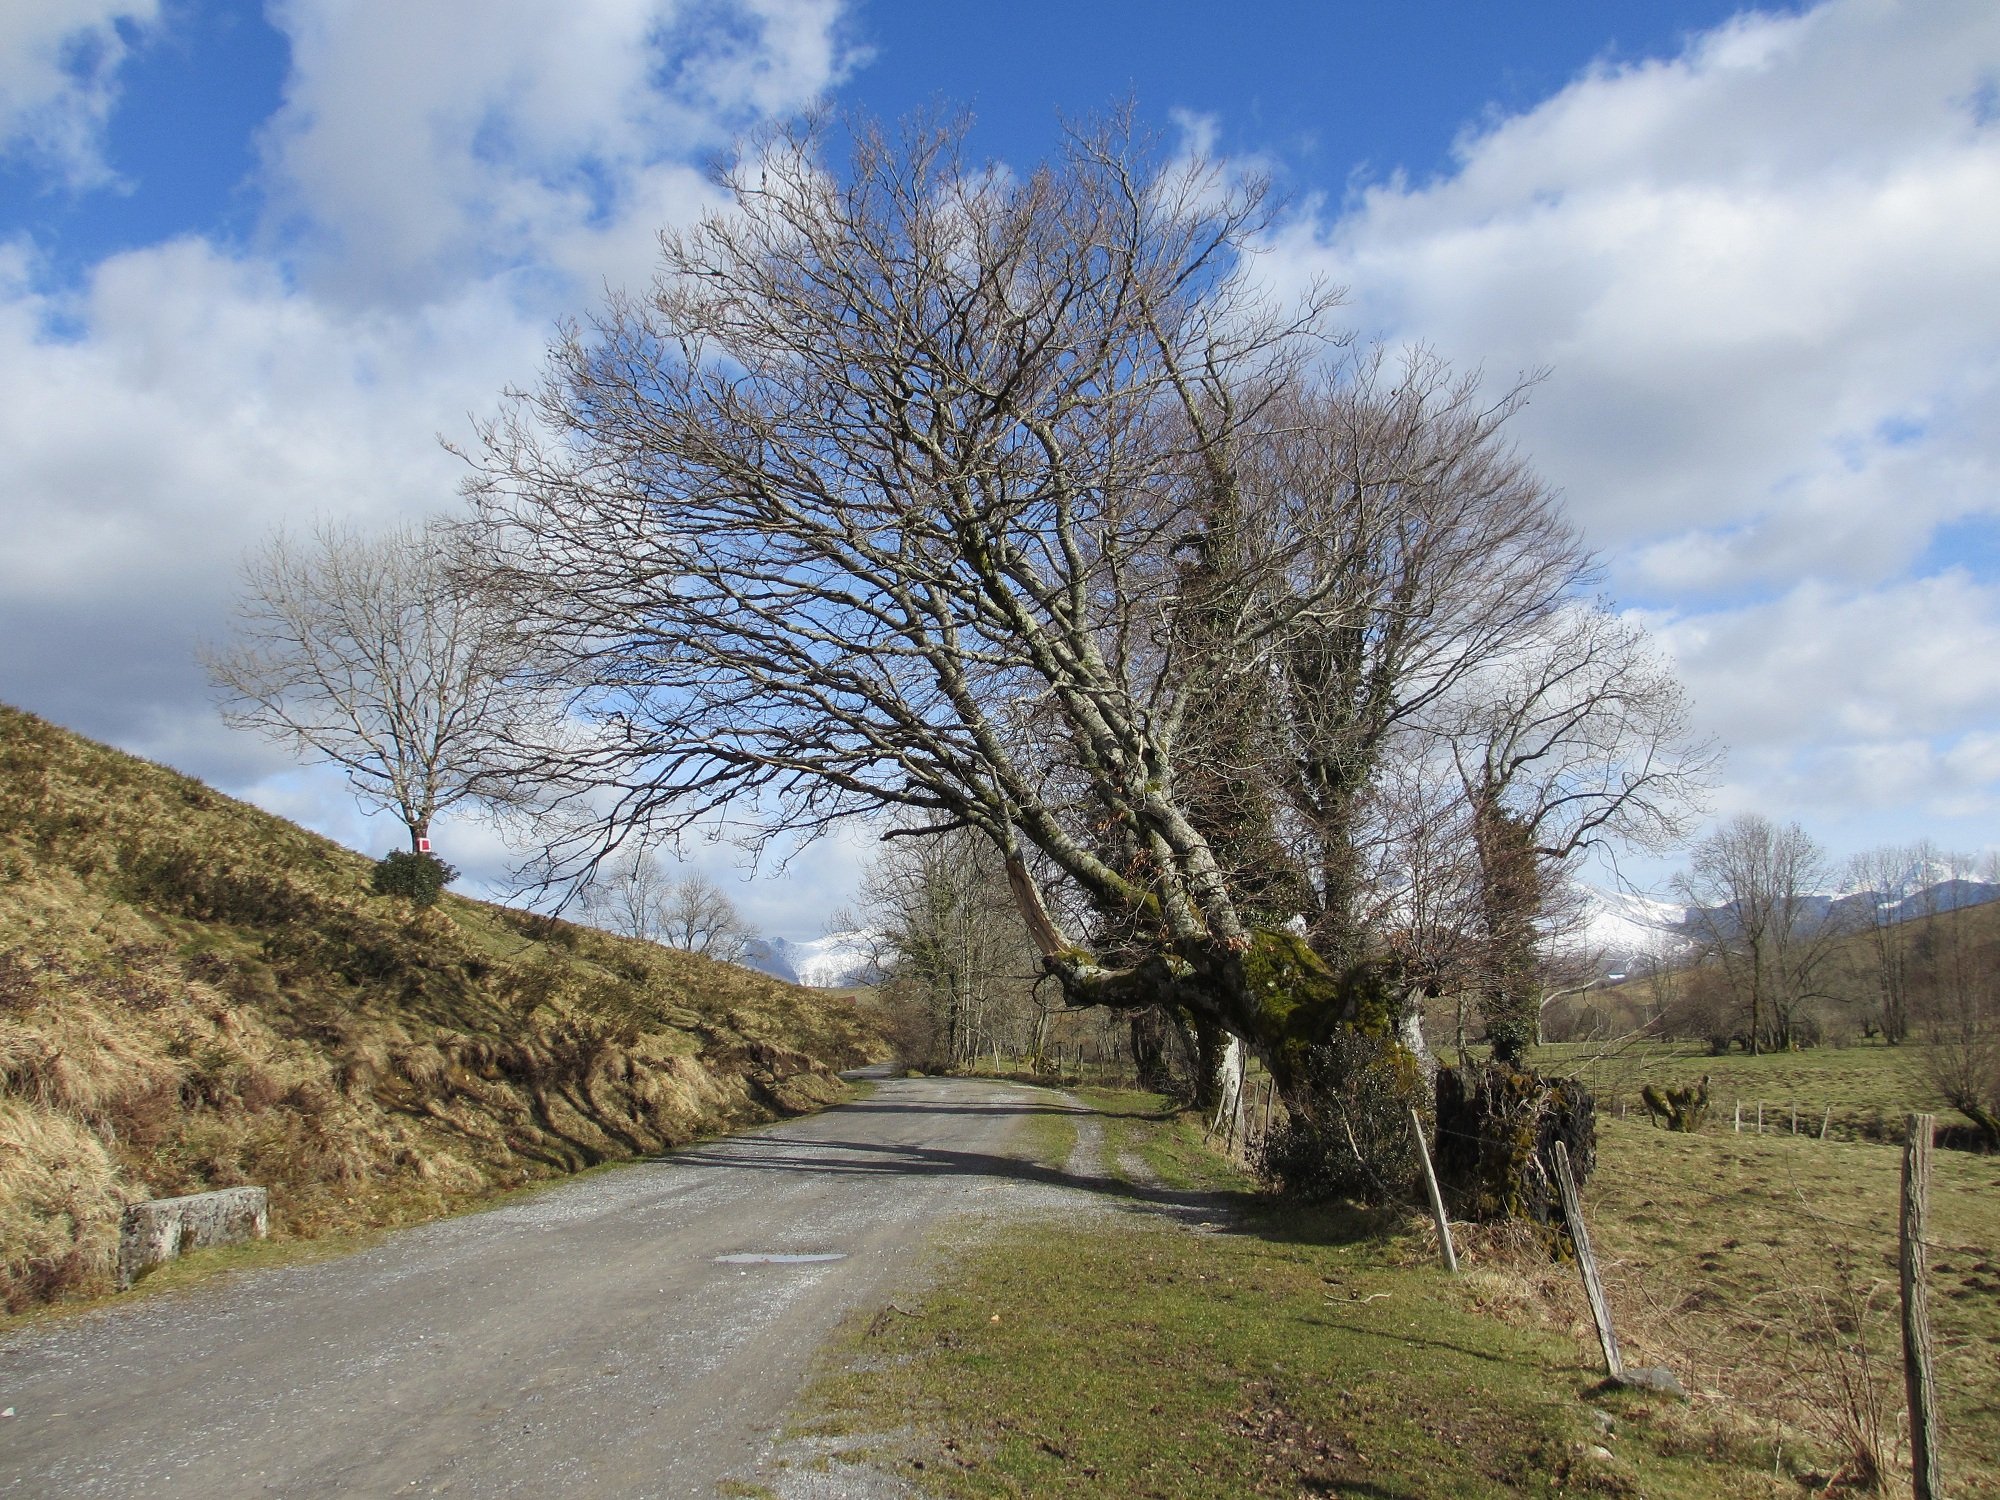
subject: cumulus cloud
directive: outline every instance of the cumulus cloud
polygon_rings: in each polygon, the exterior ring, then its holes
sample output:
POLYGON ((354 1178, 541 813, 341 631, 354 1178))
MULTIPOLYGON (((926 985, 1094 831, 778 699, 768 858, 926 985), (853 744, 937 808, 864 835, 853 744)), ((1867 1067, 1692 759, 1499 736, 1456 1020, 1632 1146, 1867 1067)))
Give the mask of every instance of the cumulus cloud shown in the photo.
POLYGON ((1648 610, 1682 665, 1704 722, 1733 746, 1731 801, 1783 815, 1839 816, 1844 798, 1881 806, 1888 789, 1949 819, 1988 795, 1995 766, 1968 739, 2000 709, 2000 675, 1984 664, 2000 641, 2000 601, 1990 579, 1956 571, 1921 578, 1947 528, 2000 513, 2000 290, 1989 248, 2000 238, 2000 10, 1981 0, 1833 0, 1800 13, 1745 14, 1664 59, 1595 68, 1531 111, 1484 120, 1457 140, 1452 168, 1430 181, 1395 179, 1357 187, 1342 204, 1315 203, 1273 237, 1269 262, 1281 284, 1318 274, 1353 288, 1355 323, 1370 334, 1427 343, 1499 380, 1548 369, 1516 433, 1605 557, 1614 589, 1648 610))
POLYGON ((1597 69, 1526 115, 1492 121, 1458 141, 1456 170, 1432 183, 1382 182, 1290 226, 1274 258, 1289 276, 1320 269, 1354 288, 1365 327, 1428 340, 1503 377, 1546 366, 1552 372, 1520 432, 1600 544, 1615 549, 1631 589, 1731 588, 1808 569, 1880 578, 1894 572, 1926 527, 1993 504, 1998 471, 1989 447, 2000 295, 1987 248, 2000 230, 2000 136, 1989 101, 2000 62, 2000 11, 1980 0, 1914 5, 1841 0, 1799 15, 1741 17, 1668 60, 1597 69), (1886 546, 1881 503, 1894 497, 1899 541, 1886 546), (1937 482, 1910 485, 1913 466, 1937 482))
MULTIPOLYGON (((533 380, 556 317, 651 275, 661 226, 686 219, 704 199, 702 158, 761 117, 801 106, 847 67, 836 0, 586 0, 558 6, 508 0, 467 12, 373 0, 280 0, 271 17, 292 43, 283 104, 263 135, 262 227, 242 246, 196 233, 108 256, 71 284, 53 284, 30 241, 0 242, 0 450, 8 454, 9 545, 0 551, 0 697, 94 736, 169 762, 362 847, 382 847, 383 835, 355 810, 337 773, 294 768, 277 749, 221 728, 195 657, 196 642, 224 634, 240 555, 274 526, 328 516, 370 524, 451 507, 462 468, 437 439, 468 437, 467 414, 490 411, 504 386, 533 380)), ((131 27, 153 22, 154 0, 57 0, 0 10, 0 129, 89 181, 131 27)), ((499 877, 508 860, 488 833, 453 826, 457 860, 475 879, 499 877)))
POLYGON ((117 72, 130 50, 130 41, 159 22, 159 0, 34 0, 0 7, 0 151, 23 153, 35 160, 72 192, 102 186, 114 180, 101 152, 103 130, 117 98, 117 72))
POLYGON ((836 0, 746 0, 738 5, 686 0, 577 0, 555 8, 534 0, 494 0, 470 22, 462 11, 377 0, 281 0, 272 18, 291 40, 293 64, 281 109, 267 127, 264 152, 277 207, 304 236, 300 251, 316 283, 348 300, 418 300, 466 275, 581 276, 591 285, 644 280, 652 265, 652 234, 663 222, 685 218, 706 195, 700 161, 754 121, 800 108, 841 75, 849 60, 839 41, 836 0))
POLYGON ((333 514, 366 522, 445 508, 453 502, 459 470, 436 437, 536 362, 542 331, 484 284, 405 317, 340 315, 292 291, 270 264, 233 258, 194 238, 115 257, 99 266, 86 287, 60 299, 28 290, 18 275, 0 306, 0 447, 10 455, 10 489, 23 499, 0 563, 0 630, 13 642, 77 643, 61 654, 22 652, 8 672, 8 693, 122 737, 156 716, 208 713, 190 657, 195 636, 220 631, 240 552, 274 525, 333 514), (75 330, 62 338, 45 331, 56 320, 75 330), (75 670, 87 642, 93 671, 75 670))
POLYGON ((1654 631, 1696 688, 1705 711, 1727 720, 1741 749, 1769 749, 1798 744, 1956 736, 1989 724, 2000 698, 2000 589, 1957 570, 1855 593, 1810 580, 1772 600, 1719 611, 1663 616, 1654 631))

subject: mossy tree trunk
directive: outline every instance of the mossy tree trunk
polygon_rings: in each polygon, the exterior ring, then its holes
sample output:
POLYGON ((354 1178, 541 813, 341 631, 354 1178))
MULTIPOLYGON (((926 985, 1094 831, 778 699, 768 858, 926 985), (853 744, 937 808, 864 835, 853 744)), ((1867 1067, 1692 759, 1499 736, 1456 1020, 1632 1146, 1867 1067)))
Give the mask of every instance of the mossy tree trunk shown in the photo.
POLYGON ((1270 1070, 1282 1097, 1291 1098, 1302 1080, 1307 1050, 1350 1030, 1381 1039, 1397 1036, 1405 996, 1391 965, 1367 963, 1337 974, 1302 937, 1285 930, 1255 929, 1237 943, 1210 943, 1153 956, 1128 968, 1111 969, 1074 950, 1049 956, 1044 965, 1062 983, 1068 1003, 1137 1011, 1156 1005, 1178 1009, 1189 1016, 1197 1041, 1198 1101, 1212 1108, 1220 1099, 1220 1062, 1229 1037, 1239 1038, 1270 1070))
POLYGON ((1479 864, 1480 968, 1481 1009, 1494 1059, 1516 1067, 1538 1036, 1537 921, 1542 905, 1539 860, 1531 829, 1500 805, 1496 796, 1475 799, 1475 846, 1479 864))

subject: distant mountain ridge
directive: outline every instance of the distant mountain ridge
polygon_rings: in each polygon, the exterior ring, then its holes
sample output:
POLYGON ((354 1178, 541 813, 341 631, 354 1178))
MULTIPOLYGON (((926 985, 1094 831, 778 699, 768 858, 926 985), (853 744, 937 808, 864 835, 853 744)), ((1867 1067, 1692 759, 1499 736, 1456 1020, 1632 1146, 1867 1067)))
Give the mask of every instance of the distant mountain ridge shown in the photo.
POLYGON ((784 981, 815 989, 845 988, 876 983, 882 978, 880 955, 883 935, 870 929, 832 933, 806 942, 781 938, 753 938, 746 946, 741 962, 744 966, 784 981))
MULTIPOLYGON (((1677 902, 1576 882, 1581 895, 1582 919, 1565 944, 1572 951, 1598 955, 1605 975, 1632 972, 1652 956, 1668 957, 1690 945, 1699 908, 1677 902)), ((1873 912, 1904 921, 2000 899, 2000 885, 1951 875, 1943 866, 1913 872, 1909 892, 1898 899, 1872 889, 1814 893, 1801 897, 1801 918, 1814 927, 1830 922, 1857 929, 1870 924, 1873 912), (1947 877, 1918 886, 1915 881, 1930 873, 1947 877)), ((1732 924, 1731 904, 1707 909, 1717 930, 1727 932, 1732 924)))

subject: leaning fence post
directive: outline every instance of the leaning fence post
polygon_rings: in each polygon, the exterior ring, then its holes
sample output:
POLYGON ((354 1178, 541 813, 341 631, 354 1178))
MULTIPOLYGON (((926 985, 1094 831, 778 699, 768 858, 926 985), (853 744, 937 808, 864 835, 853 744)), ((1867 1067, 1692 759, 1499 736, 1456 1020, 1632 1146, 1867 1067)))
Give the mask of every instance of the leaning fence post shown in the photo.
POLYGON ((1827 1133, 1830 1123, 1831 1111, 1832 1107, 1829 1103, 1825 1110, 1821 1128, 1818 1134, 1818 1138, 1823 1141, 1827 1138, 1827 1133))
POLYGON ((1444 1261, 1448 1272, 1457 1274, 1458 1263, 1446 1213, 1417 1110, 1412 1106, 1409 1113, 1430 1202, 1437 1228, 1444 1261))
POLYGON ((1908 1115, 1901 1181, 1900 1268, 1905 1385, 1910 1419, 1912 1478, 1915 1500, 1935 1500, 1940 1493, 1940 1467, 1937 1446, 1938 1433, 1925 1252, 1930 1164, 1934 1118, 1927 1114, 1908 1115))
POLYGON ((1579 1196, 1572 1175, 1566 1144, 1558 1139, 1554 1148, 1557 1182, 1565 1216, 1600 1342, 1608 1377, 1614 1381, 1622 1380, 1624 1368, 1594 1256, 1582 1215, 1579 1196))

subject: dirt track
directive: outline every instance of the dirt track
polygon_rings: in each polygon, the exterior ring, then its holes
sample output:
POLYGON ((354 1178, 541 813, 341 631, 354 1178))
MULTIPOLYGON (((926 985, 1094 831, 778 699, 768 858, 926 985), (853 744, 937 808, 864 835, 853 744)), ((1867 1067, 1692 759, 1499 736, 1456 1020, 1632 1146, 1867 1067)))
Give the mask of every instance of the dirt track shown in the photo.
POLYGON ((1107 1184, 1038 1168, 1009 1152, 1014 1126, 1029 1112, 1065 1107, 1051 1092, 968 1080, 885 1080, 865 1102, 564 1185, 494 1210, 413 1229, 341 1260, 248 1274, 15 1335, 0 1345, 0 1444, 0 1496, 708 1496, 723 1477, 748 1475, 831 1327, 914 1267, 931 1225, 951 1215, 1041 1198, 1076 1202, 1107 1184))

